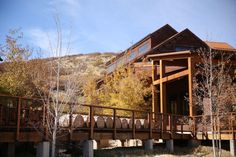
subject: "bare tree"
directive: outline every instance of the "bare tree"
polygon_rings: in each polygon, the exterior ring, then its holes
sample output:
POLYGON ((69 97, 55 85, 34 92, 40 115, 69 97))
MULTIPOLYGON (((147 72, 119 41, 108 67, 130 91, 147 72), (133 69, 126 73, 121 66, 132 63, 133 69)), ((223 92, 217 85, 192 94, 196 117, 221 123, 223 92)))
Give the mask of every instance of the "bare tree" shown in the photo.
POLYGON ((219 51, 205 50, 201 49, 197 51, 200 61, 196 67, 197 72, 195 73, 193 91, 195 108, 196 106, 199 111, 199 109, 204 111, 203 115, 208 115, 210 119, 209 123, 211 124, 212 142, 213 152, 214 156, 221 156, 221 151, 220 128, 220 121, 225 115, 227 113, 231 110, 231 106, 234 94, 235 94, 234 89, 235 89, 232 85, 232 81, 229 74, 231 70, 231 64, 230 60, 233 54, 225 53, 219 51), (217 125, 218 130, 214 129, 217 125))
POLYGON ((46 113, 45 118, 42 125, 47 129, 37 129, 43 133, 47 132, 47 137, 51 142, 51 157, 56 157, 56 146, 57 140, 59 136, 63 136, 72 130, 69 130, 65 133, 59 125, 60 118, 64 115, 70 115, 70 119, 73 119, 73 114, 76 109, 76 106, 78 98, 77 96, 79 92, 78 87, 79 86, 78 81, 78 74, 74 68, 74 71, 70 71, 69 74, 63 69, 62 56, 69 53, 70 48, 69 47, 69 42, 67 47, 64 53, 63 50, 63 44, 64 46, 63 40, 61 26, 58 16, 55 16, 55 20, 57 33, 56 43, 54 48, 50 39, 49 38, 50 52, 54 53, 54 58, 49 59, 45 64, 47 65, 45 70, 47 71, 48 75, 44 80, 44 88, 46 87, 48 89, 39 89, 42 87, 38 87, 40 95, 43 101, 43 103, 46 113))

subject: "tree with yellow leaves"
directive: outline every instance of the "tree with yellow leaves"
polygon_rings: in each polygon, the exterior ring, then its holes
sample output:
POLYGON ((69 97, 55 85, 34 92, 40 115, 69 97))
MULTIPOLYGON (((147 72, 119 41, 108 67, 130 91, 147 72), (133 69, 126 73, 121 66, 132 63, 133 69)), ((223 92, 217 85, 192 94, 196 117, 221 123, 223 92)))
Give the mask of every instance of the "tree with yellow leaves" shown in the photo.
MULTIPOLYGON (((88 84, 84 86, 85 98, 86 96, 87 103, 93 103, 91 102, 98 103, 95 105, 108 106, 130 109, 138 109, 140 110, 149 109, 150 107, 151 89, 149 84, 148 83, 148 77, 145 75, 139 75, 135 73, 133 68, 121 68, 117 70, 111 75, 107 76, 102 80, 104 81, 102 85, 98 88, 96 88, 96 84, 92 83, 88 83, 88 84)), ((102 113, 111 113, 105 111, 102 113)), ((119 115, 119 110, 118 113, 119 115)))

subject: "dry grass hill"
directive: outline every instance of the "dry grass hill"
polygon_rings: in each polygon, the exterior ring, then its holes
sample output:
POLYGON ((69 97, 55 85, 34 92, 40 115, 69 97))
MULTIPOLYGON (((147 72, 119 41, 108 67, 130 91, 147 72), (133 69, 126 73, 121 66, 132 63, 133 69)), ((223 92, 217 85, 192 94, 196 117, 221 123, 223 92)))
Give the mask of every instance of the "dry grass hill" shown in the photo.
POLYGON ((95 75, 99 76, 105 73, 105 63, 115 56, 116 56, 116 53, 90 53, 88 54, 82 54, 66 56, 62 57, 61 62, 65 71, 68 73, 69 73, 76 70, 80 75, 86 75, 90 73, 95 75))

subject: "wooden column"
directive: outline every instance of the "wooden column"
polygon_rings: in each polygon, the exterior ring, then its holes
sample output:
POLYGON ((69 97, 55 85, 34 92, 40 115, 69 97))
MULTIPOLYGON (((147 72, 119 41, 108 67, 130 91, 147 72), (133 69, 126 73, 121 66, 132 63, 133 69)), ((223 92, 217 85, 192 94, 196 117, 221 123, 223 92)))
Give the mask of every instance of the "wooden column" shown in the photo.
POLYGON ((135 139, 135 114, 133 110, 132 113, 132 139, 135 139))
POLYGON ((92 106, 90 106, 90 140, 93 140, 94 136, 94 119, 93 121, 94 115, 94 107, 92 106))
POLYGON ((19 141, 20 127, 21 113, 21 98, 18 99, 17 110, 17 125, 16 136, 16 140, 19 141))
MULTIPOLYGON (((157 106, 158 108, 157 103, 157 87, 154 85, 152 85, 152 112, 153 112, 157 113, 158 111, 158 109, 157 106)), ((156 62, 154 61, 152 61, 152 81, 153 83, 156 79, 157 81, 157 71, 156 62)))
POLYGON ((189 95, 189 115, 192 116, 193 116, 193 99, 192 97, 193 93, 192 91, 193 85, 192 81, 193 83, 192 70, 193 66, 192 65, 192 58, 190 57, 188 57, 188 81, 189 95))
POLYGON ((162 113, 166 113, 166 85, 163 81, 163 77, 165 76, 165 65, 163 60, 161 60, 159 61, 160 65, 160 112, 162 113))
POLYGON ((116 140, 116 132, 117 134, 116 127, 116 109, 113 109, 113 139, 116 140))

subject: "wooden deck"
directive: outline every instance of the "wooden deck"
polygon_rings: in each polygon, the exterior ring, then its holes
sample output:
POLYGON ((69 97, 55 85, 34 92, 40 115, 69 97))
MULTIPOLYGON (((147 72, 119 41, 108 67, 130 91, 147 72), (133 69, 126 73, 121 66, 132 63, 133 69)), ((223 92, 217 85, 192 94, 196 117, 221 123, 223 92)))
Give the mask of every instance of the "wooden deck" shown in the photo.
MULTIPOLYGON (((165 114, 156 113, 144 111, 126 109, 107 107, 87 105, 82 105, 80 106, 86 108, 86 112, 77 111, 74 115, 82 115, 87 118, 80 127, 73 125, 73 115, 68 115, 68 125, 59 124, 61 132, 58 136, 58 140, 63 141, 78 141, 90 139, 98 140, 103 139, 117 139, 121 140, 132 139, 139 139, 143 140, 150 139, 192 139, 205 140, 212 139, 212 128, 210 124, 210 120, 211 116, 189 116, 165 114), (112 127, 105 126, 102 128, 98 126, 97 117, 105 118, 109 117, 114 120, 111 122, 113 123, 112 127), (121 119, 125 119, 129 122, 126 127, 117 124, 121 119), (106 110, 109 110, 111 114, 104 115, 98 112, 106 110), (120 114, 125 112, 125 115, 120 114)), ((2 96, 0 98, 0 142, 39 142, 45 140, 50 140, 46 128, 44 121, 46 117, 46 112, 41 101, 38 99, 33 99, 18 97, 2 96)), ((230 113, 220 116, 218 125, 214 125, 214 134, 216 138, 216 132, 220 132, 218 137, 222 140, 228 140, 235 139, 235 132, 236 125, 234 122, 236 115, 235 113, 230 113)))

